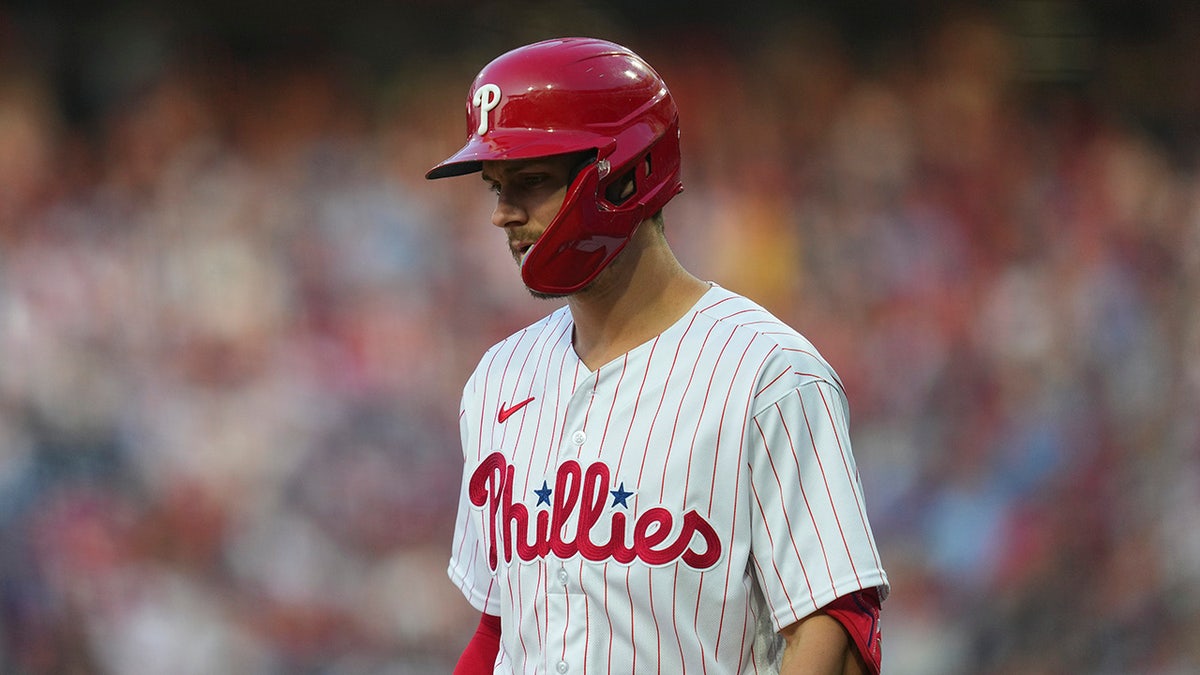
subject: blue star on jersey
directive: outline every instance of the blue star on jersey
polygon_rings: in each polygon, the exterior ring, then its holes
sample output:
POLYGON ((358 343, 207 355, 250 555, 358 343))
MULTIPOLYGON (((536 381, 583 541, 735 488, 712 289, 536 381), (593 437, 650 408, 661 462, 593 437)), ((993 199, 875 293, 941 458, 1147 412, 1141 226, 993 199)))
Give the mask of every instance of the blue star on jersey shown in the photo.
MULTIPOLYGON (((622 481, 617 489, 609 491, 613 498, 612 507, 620 506, 624 508, 629 508, 627 501, 629 497, 636 493, 626 490, 622 481)), ((547 505, 551 505, 550 496, 554 490, 548 486, 548 481, 544 480, 541 488, 532 491, 539 498, 534 506, 539 506, 543 504, 547 505)))
POLYGON ((634 494, 634 492, 626 491, 623 482, 621 482, 617 489, 609 492, 613 495, 613 501, 612 506, 615 507, 619 505, 625 508, 628 508, 627 499, 634 494))
POLYGON ((545 479, 541 488, 533 491, 538 496, 538 500, 535 506, 539 506, 543 504, 550 505, 550 497, 552 490, 548 485, 548 483, 545 479))

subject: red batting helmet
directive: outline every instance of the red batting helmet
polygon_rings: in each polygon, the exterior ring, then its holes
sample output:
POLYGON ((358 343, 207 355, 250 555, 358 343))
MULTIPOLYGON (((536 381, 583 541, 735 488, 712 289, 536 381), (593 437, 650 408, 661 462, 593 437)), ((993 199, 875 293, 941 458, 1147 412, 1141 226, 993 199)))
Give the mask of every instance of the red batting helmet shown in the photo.
POLYGON ((429 180, 480 171, 482 161, 524 159, 594 150, 596 159, 575 175, 559 212, 522 263, 522 278, 531 290, 549 294, 570 294, 583 288, 626 246, 638 224, 655 213, 681 191, 678 110, 663 80, 644 60, 625 47, 607 41, 585 38, 565 38, 540 42, 512 50, 494 59, 476 77, 466 98, 467 143, 457 152, 427 172, 429 180), (631 179, 632 194, 608 195, 610 186, 617 184, 618 190, 631 179))

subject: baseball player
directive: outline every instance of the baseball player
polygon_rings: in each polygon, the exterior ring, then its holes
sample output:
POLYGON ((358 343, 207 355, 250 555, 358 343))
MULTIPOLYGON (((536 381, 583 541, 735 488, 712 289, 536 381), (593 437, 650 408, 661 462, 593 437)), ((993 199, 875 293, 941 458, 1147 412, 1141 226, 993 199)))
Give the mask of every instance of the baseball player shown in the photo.
POLYGON ((564 307, 488 349, 464 388, 460 413, 464 476, 448 574, 483 617, 457 666, 456 673, 709 673, 878 673, 881 660, 879 610, 889 588, 869 524, 847 429, 847 398, 837 375, 806 339, 749 299, 689 274, 677 261, 665 239, 662 207, 681 190, 678 109, 662 79, 646 62, 624 47, 602 40, 573 38, 531 44, 500 55, 480 72, 467 95, 467 142, 459 151, 426 173, 431 179, 477 172, 498 197, 491 221, 504 232, 526 287, 538 297, 566 298, 564 307))

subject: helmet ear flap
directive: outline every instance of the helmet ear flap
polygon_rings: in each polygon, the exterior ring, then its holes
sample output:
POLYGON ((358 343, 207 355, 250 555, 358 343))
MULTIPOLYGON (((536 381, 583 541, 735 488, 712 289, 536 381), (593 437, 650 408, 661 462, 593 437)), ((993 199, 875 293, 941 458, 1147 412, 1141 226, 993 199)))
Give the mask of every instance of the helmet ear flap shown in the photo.
POLYGON ((653 152, 648 151, 632 166, 628 170, 608 184, 604 190, 604 199, 614 206, 620 206, 636 195, 640 194, 645 185, 653 181, 654 176, 653 165, 653 152))
POLYGON ((623 204, 637 193, 638 183, 637 172, 636 168, 632 168, 609 183, 604 190, 604 199, 614 206, 619 206, 623 204))
POLYGON ((582 289, 624 245, 622 237, 610 235, 612 212, 599 209, 598 197, 602 162, 584 162, 570 183, 560 211, 525 256, 521 264, 521 276, 530 290, 549 295, 565 295, 582 289), (580 236, 580 233, 589 233, 596 236, 580 236))
MULTIPOLYGON (((622 175, 610 181, 603 188, 603 199, 613 206, 619 206, 625 202, 637 192, 637 185, 635 175, 635 169, 631 168, 622 175)), ((573 183, 580 173, 593 164, 598 164, 598 177, 603 180, 608 172, 608 161, 597 159, 598 152, 594 151, 586 154, 569 174, 569 182, 573 183)), ((645 163, 649 163, 649 154, 645 158, 645 163)))
POLYGON ((603 197, 612 207, 628 211, 634 209, 634 205, 626 203, 634 200, 645 216, 656 214, 672 198, 683 189, 679 181, 680 163, 678 121, 674 121, 665 134, 648 148, 617 178, 604 187, 603 197))

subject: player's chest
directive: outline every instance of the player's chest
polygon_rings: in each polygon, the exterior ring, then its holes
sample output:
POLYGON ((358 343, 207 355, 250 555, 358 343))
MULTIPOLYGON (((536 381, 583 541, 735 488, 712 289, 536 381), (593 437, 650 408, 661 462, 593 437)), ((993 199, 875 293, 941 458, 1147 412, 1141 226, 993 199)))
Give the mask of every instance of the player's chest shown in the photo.
POLYGON ((569 386, 529 386, 495 396, 483 412, 482 446, 503 456, 512 468, 508 481, 514 499, 537 506, 552 506, 554 494, 585 489, 608 496, 607 509, 655 505, 678 510, 712 498, 714 485, 738 480, 745 420, 726 398, 684 380, 672 381, 646 376, 597 382, 588 378, 569 386))
POLYGON ((490 450, 472 474, 472 503, 489 515, 493 560, 509 563, 551 557, 661 566, 677 561, 701 571, 715 566, 728 544, 732 501, 740 483, 737 434, 722 429, 720 408, 704 415, 702 402, 690 402, 687 393, 643 388, 641 396, 620 396, 596 387, 573 390, 562 396, 526 394, 511 401, 497 401, 493 423, 486 425, 486 445, 490 450))

